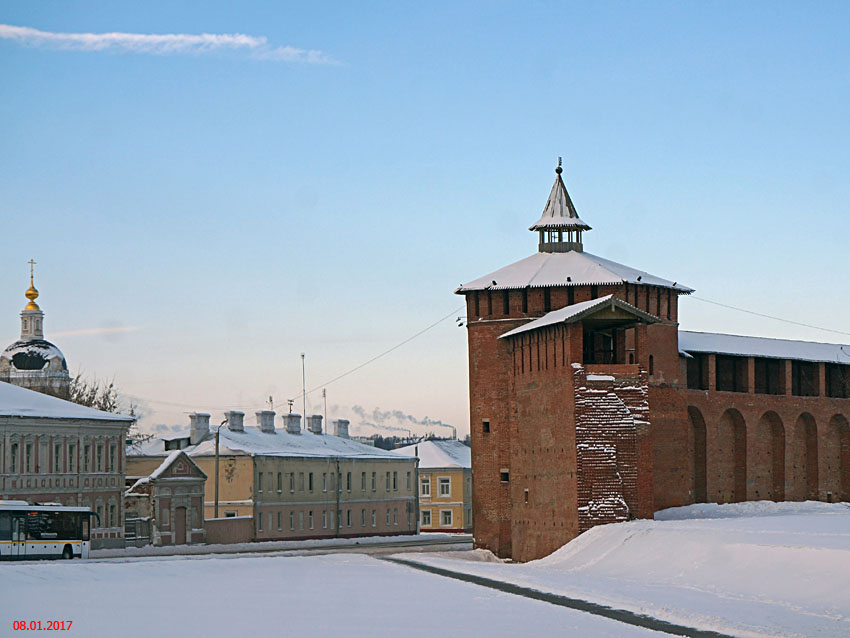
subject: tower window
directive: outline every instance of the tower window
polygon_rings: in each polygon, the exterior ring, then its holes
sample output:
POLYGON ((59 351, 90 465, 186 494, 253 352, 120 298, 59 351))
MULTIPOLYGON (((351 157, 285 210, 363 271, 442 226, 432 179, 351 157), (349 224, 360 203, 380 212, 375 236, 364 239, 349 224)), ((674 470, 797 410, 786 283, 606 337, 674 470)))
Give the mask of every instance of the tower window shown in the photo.
POLYGON ((544 312, 549 312, 551 309, 551 290, 547 288, 543 290, 544 312))
POLYGON ((568 305, 573 305, 575 302, 575 292, 573 287, 568 287, 567 290, 567 299, 568 305))
POLYGON ((525 288, 522 291, 522 312, 527 314, 528 310, 528 290, 529 289, 525 288))
POLYGON ((500 470, 500 481, 503 482, 509 482, 510 478, 509 473, 510 472, 506 470, 502 470, 501 472, 500 470))
POLYGON ((654 374, 654 359, 653 355, 649 355, 649 374, 652 375, 654 374))
POLYGON ((595 286, 591 286, 590 293, 591 295, 591 299, 597 299, 598 297, 598 286, 593 285, 595 286))
POLYGON ((503 314, 507 316, 510 312, 510 304, 509 291, 505 290, 503 293, 503 314))
POLYGON ((482 423, 482 429, 484 433, 490 433, 490 421, 488 420, 483 420, 482 423))

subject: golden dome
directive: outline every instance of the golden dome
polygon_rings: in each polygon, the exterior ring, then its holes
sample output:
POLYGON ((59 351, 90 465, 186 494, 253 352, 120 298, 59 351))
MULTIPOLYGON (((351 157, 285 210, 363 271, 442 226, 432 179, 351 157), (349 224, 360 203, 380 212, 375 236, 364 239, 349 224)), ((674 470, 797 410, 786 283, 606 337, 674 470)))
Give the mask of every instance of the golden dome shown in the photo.
POLYGON ((35 301, 38 298, 39 294, 38 290, 34 287, 33 274, 33 266, 37 263, 30 259, 31 273, 31 281, 30 286, 25 293, 25 295, 29 302, 25 307, 25 310, 40 310, 40 308, 35 301))

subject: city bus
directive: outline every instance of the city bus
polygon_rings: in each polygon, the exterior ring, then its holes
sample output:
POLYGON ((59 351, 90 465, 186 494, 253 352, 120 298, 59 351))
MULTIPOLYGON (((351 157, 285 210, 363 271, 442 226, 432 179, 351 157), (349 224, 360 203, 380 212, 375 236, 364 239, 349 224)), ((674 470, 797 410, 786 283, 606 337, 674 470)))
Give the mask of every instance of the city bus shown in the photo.
POLYGON ((0 501, 0 560, 20 560, 57 558, 70 559, 75 557, 88 558, 90 547, 90 531, 92 527, 91 517, 98 515, 87 507, 75 507, 52 504, 31 505, 24 501, 0 501))

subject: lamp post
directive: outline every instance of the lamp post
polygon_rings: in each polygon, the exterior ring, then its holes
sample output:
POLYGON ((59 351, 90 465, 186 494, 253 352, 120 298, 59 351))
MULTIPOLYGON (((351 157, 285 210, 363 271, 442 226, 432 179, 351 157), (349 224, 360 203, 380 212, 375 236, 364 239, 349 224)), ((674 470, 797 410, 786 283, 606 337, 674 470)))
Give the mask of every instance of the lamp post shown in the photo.
POLYGON ((215 438, 215 476, 214 499, 214 518, 219 518, 219 452, 220 428, 229 422, 225 419, 217 428, 215 438))

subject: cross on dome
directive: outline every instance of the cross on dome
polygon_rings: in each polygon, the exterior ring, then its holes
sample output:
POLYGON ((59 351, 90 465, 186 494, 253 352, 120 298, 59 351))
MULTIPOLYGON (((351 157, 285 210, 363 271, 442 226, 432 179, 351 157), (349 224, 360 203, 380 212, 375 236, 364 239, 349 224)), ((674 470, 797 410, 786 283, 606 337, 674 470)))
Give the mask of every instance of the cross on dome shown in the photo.
POLYGON ((562 178, 562 158, 559 156, 556 171, 556 178, 541 216, 539 220, 528 229, 539 232, 539 252, 568 252, 572 250, 579 252, 583 251, 581 236, 582 231, 591 230, 590 226, 581 220, 567 191, 562 178))

